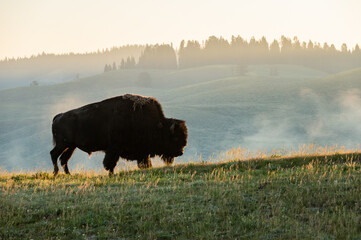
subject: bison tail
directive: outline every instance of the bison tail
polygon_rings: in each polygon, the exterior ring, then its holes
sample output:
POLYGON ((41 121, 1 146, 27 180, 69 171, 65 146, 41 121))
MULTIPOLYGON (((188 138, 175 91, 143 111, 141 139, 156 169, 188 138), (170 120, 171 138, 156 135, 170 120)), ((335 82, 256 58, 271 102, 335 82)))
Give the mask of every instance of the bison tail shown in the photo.
POLYGON ((53 124, 52 128, 53 136, 53 146, 57 145, 56 144, 55 136, 54 127, 54 122, 58 117, 62 115, 62 113, 58 114, 53 118, 53 124))
POLYGON ((61 115, 63 114, 61 113, 59 114, 57 114, 53 119, 53 123, 56 119, 57 118, 61 115))

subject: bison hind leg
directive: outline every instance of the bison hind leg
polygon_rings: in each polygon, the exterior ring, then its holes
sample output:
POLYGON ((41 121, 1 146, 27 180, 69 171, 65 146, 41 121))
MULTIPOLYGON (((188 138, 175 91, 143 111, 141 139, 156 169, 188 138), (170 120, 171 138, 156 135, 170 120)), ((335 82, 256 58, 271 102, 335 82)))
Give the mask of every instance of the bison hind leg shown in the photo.
POLYGON ((140 160, 137 160, 137 164, 140 169, 144 169, 151 168, 152 166, 152 165, 151 161, 149 157, 147 157, 140 160))
POLYGON ((66 148, 65 146, 61 145, 56 145, 50 152, 51 157, 54 169, 54 176, 56 176, 58 174, 59 170, 57 163, 57 160, 59 156, 63 153, 66 148))
POLYGON ((70 173, 68 167, 68 161, 71 157, 75 149, 75 147, 70 147, 68 148, 64 151, 60 157, 60 162, 62 166, 65 173, 70 175, 70 173))

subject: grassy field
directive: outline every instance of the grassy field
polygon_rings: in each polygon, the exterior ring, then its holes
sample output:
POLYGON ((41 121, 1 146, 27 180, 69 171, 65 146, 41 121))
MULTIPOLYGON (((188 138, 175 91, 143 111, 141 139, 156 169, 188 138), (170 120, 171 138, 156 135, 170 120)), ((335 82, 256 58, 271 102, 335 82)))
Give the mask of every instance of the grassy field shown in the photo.
POLYGON ((240 161, 236 160, 214 164, 206 163, 181 165, 145 170, 119 171, 113 177, 89 171, 76 173, 71 176, 61 175, 55 178, 49 172, 15 173, 1 172, 0 177, 0 239, 361 239, 361 153, 354 152, 323 155, 282 157, 276 154, 266 158, 240 161))

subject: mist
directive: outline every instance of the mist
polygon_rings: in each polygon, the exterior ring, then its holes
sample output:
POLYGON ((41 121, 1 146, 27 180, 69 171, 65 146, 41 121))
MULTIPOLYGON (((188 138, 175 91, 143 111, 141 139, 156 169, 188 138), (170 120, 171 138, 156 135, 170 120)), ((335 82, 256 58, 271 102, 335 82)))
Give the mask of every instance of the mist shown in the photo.
POLYGON ((0 90, 19 87, 29 86, 35 82, 40 85, 46 85, 57 84, 95 75, 103 72, 105 64, 112 64, 116 62, 120 64, 120 62, 130 56, 138 59, 145 46, 140 45, 129 45, 125 46, 113 47, 92 52, 84 53, 70 53, 64 54, 42 53, 23 58, 6 58, 0 61, 0 90))
MULTIPOLYGON (((236 65, 233 70, 233 74, 245 75, 248 71, 247 66, 252 65, 264 65, 291 64, 310 68, 331 74, 361 67, 361 51, 359 45, 349 46, 344 42, 339 49, 332 43, 322 43, 310 40, 302 42, 296 35, 292 38, 283 35, 278 39, 268 39, 264 36, 258 39, 254 37, 247 39, 241 36, 231 35, 228 40, 223 37, 211 36, 203 40, 182 40, 178 46, 168 43, 149 45, 128 45, 108 48, 92 52, 63 54, 43 53, 23 58, 6 58, 0 61, 0 90, 14 87, 56 84, 93 76, 105 72, 130 69, 183 69, 214 65, 236 65)), ((279 74, 276 67, 266 70, 275 77, 279 74)), ((299 72, 287 72, 296 76, 299 72)))
POLYGON ((241 144, 242 145, 254 150, 258 149, 265 150, 269 152, 273 149, 279 149, 283 147, 287 147, 293 149, 298 149, 299 146, 315 143, 322 146, 326 145, 330 146, 334 145, 343 146, 350 149, 356 147, 360 142, 361 129, 358 123, 361 121, 361 93, 360 89, 352 89, 340 90, 333 98, 329 98, 318 93, 314 90, 306 88, 300 90, 299 95, 299 103, 293 106, 287 105, 287 116, 278 111, 280 118, 275 119, 265 114, 258 115, 254 118, 254 122, 253 126, 257 129, 256 133, 246 136, 241 144))
MULTIPOLYGON (((275 149, 285 148, 296 149, 304 144, 335 145, 353 148, 359 145, 361 110, 361 52, 358 45, 351 49, 345 45, 338 51, 334 45, 311 42, 300 42, 296 36, 292 39, 284 36, 269 43, 266 38, 247 40, 239 36, 232 36, 231 41, 221 37, 211 36, 200 44, 197 40, 182 41, 177 49, 171 44, 159 44, 142 46, 134 45, 124 46, 86 54, 67 54, 57 55, 47 54, 21 59, 8 59, 0 62, 0 85, 7 89, 0 90, 0 165, 4 170, 23 169, 31 170, 52 168, 49 152, 52 148, 51 126, 53 117, 57 114, 111 97, 132 93, 154 97, 161 103, 166 117, 182 119, 186 121, 189 134, 188 145, 183 156, 176 159, 175 164, 197 161, 209 161, 210 157, 234 148, 240 148, 255 151, 271 152, 275 149), (10 76, 17 73, 17 81, 10 76)), ((69 162, 70 170, 80 166, 86 169, 102 169, 103 152, 95 154, 89 159, 89 155, 77 149, 69 162)), ((134 167, 134 163, 119 160, 119 169, 134 167)))
MULTIPOLYGON (((304 144, 335 145, 356 148, 360 143, 361 128, 358 124, 361 120, 361 70, 357 69, 334 74, 298 65, 272 64, 245 65, 246 71, 239 72, 239 65, 227 64, 218 64, 181 69, 119 69, 58 84, 16 88, 0 91, 0 165, 3 170, 52 170, 52 165, 49 152, 52 148, 51 122, 55 115, 93 102, 128 93, 132 93, 155 97, 161 103, 166 116, 186 120, 189 134, 188 144, 183 156, 176 158, 175 164, 202 161, 213 161, 209 158, 237 147, 251 151, 271 152, 281 148, 296 149, 304 144)), ((104 153, 96 153, 91 156, 77 149, 68 163, 71 171, 79 168, 101 170, 104 153)), ((120 159, 117 170, 135 168, 135 163, 120 159)), ((156 166, 162 166, 162 161, 154 160, 156 166)))

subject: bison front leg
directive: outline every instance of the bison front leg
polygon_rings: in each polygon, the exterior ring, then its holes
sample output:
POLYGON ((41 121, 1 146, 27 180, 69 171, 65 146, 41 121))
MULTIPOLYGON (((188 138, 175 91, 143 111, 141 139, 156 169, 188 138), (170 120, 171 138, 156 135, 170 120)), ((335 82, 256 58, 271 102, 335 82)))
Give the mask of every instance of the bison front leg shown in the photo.
POLYGON ((168 157, 162 156, 162 159, 167 166, 168 166, 172 165, 174 161, 174 157, 168 157))
POLYGON ((115 174, 114 173, 114 168, 115 168, 117 163, 119 159, 119 153, 110 150, 106 152, 105 155, 103 162, 103 165, 106 170, 109 171, 109 175, 115 174))
POLYGON ((137 160, 137 164, 140 169, 144 169, 151 168, 152 166, 152 165, 151 161, 149 157, 147 157, 140 160, 137 160))

